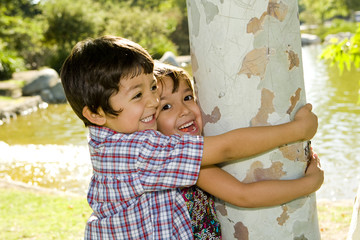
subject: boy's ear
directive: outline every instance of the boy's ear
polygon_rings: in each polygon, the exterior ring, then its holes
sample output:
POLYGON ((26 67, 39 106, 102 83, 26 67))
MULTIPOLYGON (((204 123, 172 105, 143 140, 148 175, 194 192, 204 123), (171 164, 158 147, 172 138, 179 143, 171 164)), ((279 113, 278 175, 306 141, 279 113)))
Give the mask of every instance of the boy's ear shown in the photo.
POLYGON ((106 122, 105 114, 101 110, 100 113, 95 113, 90 110, 86 105, 83 109, 82 114, 85 118, 89 120, 90 122, 99 126, 103 126, 106 122))

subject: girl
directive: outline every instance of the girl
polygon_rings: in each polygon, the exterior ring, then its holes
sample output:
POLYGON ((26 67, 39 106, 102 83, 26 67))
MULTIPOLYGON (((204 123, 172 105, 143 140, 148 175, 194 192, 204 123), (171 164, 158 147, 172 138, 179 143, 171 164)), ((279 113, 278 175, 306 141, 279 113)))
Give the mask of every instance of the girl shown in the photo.
MULTIPOLYGON (((239 181, 234 177, 216 166, 210 166, 201 168, 198 180, 196 186, 181 189, 182 195, 187 205, 191 219, 193 234, 195 239, 221 239, 221 232, 220 225, 217 219, 212 195, 237 206, 242 207, 262 207, 280 204, 311 193, 303 191, 304 184, 309 184, 313 187, 311 191, 315 191, 321 186, 317 184, 323 181, 323 173, 319 166, 319 160, 316 155, 310 155, 310 159, 311 163, 304 177, 296 180, 272 180, 246 184, 239 181), (308 183, 303 182, 305 178, 312 178, 308 183)), ((202 122, 201 111, 196 101, 193 83, 190 79, 189 75, 182 69, 169 65, 156 62, 154 72, 159 84, 160 104, 157 115, 157 126, 159 131, 166 135, 178 134, 181 135, 187 134, 198 135, 202 134, 203 123, 202 122)))

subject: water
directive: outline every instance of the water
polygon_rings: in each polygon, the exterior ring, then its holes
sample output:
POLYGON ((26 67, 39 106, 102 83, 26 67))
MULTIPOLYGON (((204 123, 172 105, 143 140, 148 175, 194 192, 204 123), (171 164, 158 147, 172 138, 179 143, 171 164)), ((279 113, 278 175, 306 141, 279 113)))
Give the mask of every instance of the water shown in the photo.
MULTIPOLYGON (((26 116, 22 116, 8 124, 0 126, 0 179, 21 181, 29 184, 86 194, 87 188, 91 174, 91 168, 88 150, 86 143, 87 130, 66 103, 60 105, 51 105, 46 109, 41 109, 36 112, 26 116)), ((356 105, 358 97, 360 73, 353 69, 351 73, 344 73, 340 78, 336 67, 330 67, 317 59, 321 51, 320 46, 309 46, 303 48, 303 61, 307 100, 313 104, 314 112, 319 116, 319 130, 312 142, 315 150, 320 156, 325 173, 325 182, 317 194, 318 199, 326 198, 331 200, 348 199, 353 199, 360 181, 360 105, 356 105)))
POLYGON ((325 182, 317 194, 318 198, 324 198, 333 200, 340 199, 353 199, 356 194, 357 187, 360 183, 360 105, 356 104, 359 97, 360 72, 353 68, 352 72, 345 72, 340 76, 337 68, 328 66, 317 58, 321 51, 320 46, 311 46, 303 48, 303 63, 305 84, 307 97, 307 101, 312 103, 314 107, 314 112, 319 116, 319 129, 313 141, 313 147, 315 151, 319 153, 325 173, 325 182))

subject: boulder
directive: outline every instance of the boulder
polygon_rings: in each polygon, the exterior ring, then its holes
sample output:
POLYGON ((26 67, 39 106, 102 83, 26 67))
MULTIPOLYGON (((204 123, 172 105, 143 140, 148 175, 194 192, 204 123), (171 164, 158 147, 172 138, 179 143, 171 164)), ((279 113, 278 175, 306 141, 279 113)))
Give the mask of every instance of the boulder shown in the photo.
POLYGON ((39 95, 42 90, 50 88, 60 81, 58 73, 55 70, 51 69, 44 69, 39 71, 38 70, 38 74, 35 74, 34 78, 31 80, 23 87, 22 92, 24 96, 28 96, 39 95))

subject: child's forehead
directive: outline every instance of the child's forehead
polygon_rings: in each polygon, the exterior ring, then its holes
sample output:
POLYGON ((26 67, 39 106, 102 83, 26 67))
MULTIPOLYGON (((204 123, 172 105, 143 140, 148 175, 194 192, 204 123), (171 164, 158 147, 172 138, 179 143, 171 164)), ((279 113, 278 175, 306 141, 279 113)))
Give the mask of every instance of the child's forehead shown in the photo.
POLYGON ((124 77, 119 80, 119 87, 121 88, 123 87, 134 88, 142 86, 146 84, 152 84, 153 82, 156 83, 157 81, 153 73, 145 74, 147 73, 142 73, 135 76, 130 76, 124 77))

